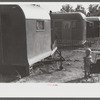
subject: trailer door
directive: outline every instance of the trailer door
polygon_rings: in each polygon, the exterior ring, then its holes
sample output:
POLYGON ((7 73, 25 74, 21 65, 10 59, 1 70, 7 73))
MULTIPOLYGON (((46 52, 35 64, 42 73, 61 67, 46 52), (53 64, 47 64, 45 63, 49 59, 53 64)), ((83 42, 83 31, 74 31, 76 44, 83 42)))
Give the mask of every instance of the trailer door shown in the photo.
POLYGON ((62 36, 63 40, 63 44, 66 46, 67 44, 67 46, 71 44, 72 40, 72 35, 71 30, 72 32, 71 27, 71 21, 68 21, 64 20, 63 23, 63 35, 62 36))
POLYGON ((54 21, 54 27, 53 25, 54 30, 53 28, 54 32, 54 33, 57 39, 57 45, 63 44, 62 43, 62 21, 54 21))

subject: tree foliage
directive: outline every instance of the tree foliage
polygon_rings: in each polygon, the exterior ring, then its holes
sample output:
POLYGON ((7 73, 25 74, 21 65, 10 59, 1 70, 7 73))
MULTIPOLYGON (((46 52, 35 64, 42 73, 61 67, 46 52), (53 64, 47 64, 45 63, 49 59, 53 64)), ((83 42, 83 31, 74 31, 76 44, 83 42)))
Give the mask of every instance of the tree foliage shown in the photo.
POLYGON ((62 7, 60 11, 65 13, 66 12, 80 12, 86 15, 87 16, 100 16, 100 5, 98 4, 91 4, 89 5, 87 10, 84 8, 85 7, 79 4, 75 7, 77 8, 72 8, 74 7, 69 4, 64 4, 66 5, 62 5, 62 7), (88 13, 85 12, 88 11, 88 13))
POLYGON ((86 14, 85 8, 81 5, 77 5, 77 6, 74 10, 73 7, 71 5, 67 4, 65 5, 63 5, 61 9, 61 12, 81 12, 85 14, 86 14))
POLYGON ((87 16, 100 16, 100 5, 96 4, 90 4, 88 8, 89 12, 88 12, 87 16))
POLYGON ((85 8, 81 5, 77 5, 76 9, 75 7, 75 12, 80 12, 86 15, 86 13, 85 8))
POLYGON ((61 12, 73 12, 74 10, 72 6, 68 4, 64 5, 62 5, 61 12))

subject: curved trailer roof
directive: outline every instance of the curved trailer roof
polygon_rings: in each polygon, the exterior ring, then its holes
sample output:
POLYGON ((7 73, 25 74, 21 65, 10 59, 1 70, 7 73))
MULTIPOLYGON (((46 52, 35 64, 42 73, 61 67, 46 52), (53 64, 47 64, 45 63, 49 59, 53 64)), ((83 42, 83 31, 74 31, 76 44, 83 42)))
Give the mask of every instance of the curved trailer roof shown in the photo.
POLYGON ((41 7, 30 4, 23 4, 18 6, 20 6, 20 7, 23 11, 26 19, 50 19, 50 18, 49 14, 45 11, 43 11, 45 10, 41 8, 41 7), (31 12, 31 13, 30 14, 30 12, 31 12))
POLYGON ((82 13, 80 12, 70 12, 68 13, 52 13, 51 16, 53 19, 60 19, 73 20, 83 20, 84 18, 84 21, 86 16, 82 13))
POLYGON ((42 8, 36 5, 32 4, 8 4, 10 5, 6 4, 2 5, 4 4, 0 5, 0 13, 6 14, 9 13, 13 13, 14 9, 15 10, 17 14, 17 10, 18 12, 21 11, 22 11, 25 17, 25 19, 50 19, 50 17, 48 13, 42 8))
POLYGON ((86 17, 86 20, 91 21, 100 21, 100 17, 86 17))
MULTIPOLYGON (((38 34, 35 34, 36 30, 36 27, 34 27, 34 20, 32 24, 30 19, 39 19, 46 20, 44 19, 50 20, 50 17, 48 13, 44 11, 41 7, 36 6, 27 4, 20 5, 14 4, 16 5, 10 5, 4 4, 6 5, 0 5, 0 16, 2 23, 3 23, 1 29, 2 27, 2 32, 0 32, 1 35, 3 35, 3 37, 0 37, 4 44, 3 45, 3 51, 4 55, 3 55, 6 60, 4 63, 5 64, 6 62, 13 65, 18 65, 25 66, 33 64, 51 55, 52 52, 51 47, 51 40, 50 35, 51 37, 50 28, 50 23, 48 23, 48 27, 46 27, 46 30, 41 33, 49 33, 47 34, 39 34, 42 32, 38 32, 38 34), (45 44, 49 44, 46 46, 42 44, 48 39, 48 42, 45 44), (25 19, 30 21, 28 21, 26 22, 25 19), (35 45, 36 43, 40 45, 35 45), (45 37, 44 41, 43 38, 43 37, 45 37), (40 36, 41 38, 41 39, 39 38, 40 36), (39 49, 40 47, 41 49, 41 50, 39 49), (31 60, 34 60, 34 63, 33 61, 31 60), (40 41, 43 40, 42 42, 40 41), (9 58, 10 56, 10 60, 9 58), (36 50, 37 49, 39 50, 36 50), (32 61, 32 64, 31 62, 32 61)), ((2 53, 1 51, 0 55, 2 53)))

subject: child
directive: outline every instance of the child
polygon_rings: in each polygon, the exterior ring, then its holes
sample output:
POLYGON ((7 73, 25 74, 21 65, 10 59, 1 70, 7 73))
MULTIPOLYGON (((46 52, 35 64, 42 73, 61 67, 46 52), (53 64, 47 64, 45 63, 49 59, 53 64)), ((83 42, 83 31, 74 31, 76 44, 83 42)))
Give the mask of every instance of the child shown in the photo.
POLYGON ((93 62, 91 54, 91 49, 89 48, 87 48, 85 54, 86 52, 86 56, 84 58, 84 67, 85 73, 85 77, 90 77, 90 71, 91 65, 93 62))

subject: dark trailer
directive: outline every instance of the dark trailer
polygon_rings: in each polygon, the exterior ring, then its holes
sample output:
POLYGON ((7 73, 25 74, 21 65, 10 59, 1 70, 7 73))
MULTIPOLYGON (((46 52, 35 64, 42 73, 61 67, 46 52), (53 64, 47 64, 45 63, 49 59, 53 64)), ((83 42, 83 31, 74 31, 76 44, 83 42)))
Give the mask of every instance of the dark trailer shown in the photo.
POLYGON ((49 13, 45 12, 41 7, 33 5, 29 5, 29 4, 27 5, 0 5, 0 68, 2 68, 10 70, 15 68, 21 71, 23 71, 23 74, 30 74, 32 70, 32 66, 36 63, 40 61, 53 54, 57 48, 56 46, 53 46, 53 50, 51 47, 52 47, 51 36, 51 29, 50 22, 51 22, 50 18, 49 13))
POLYGON ((83 45, 86 41, 86 26, 85 15, 81 13, 77 12, 76 14, 76 12, 66 13, 53 13, 55 12, 51 13, 51 17, 52 23, 51 21, 52 25, 52 34, 54 34, 54 35, 57 39, 57 43, 58 47, 63 46, 76 46, 83 45))
POLYGON ((100 18, 98 17, 86 17, 87 22, 86 27, 87 25, 87 38, 95 37, 99 37, 100 35, 100 18))

